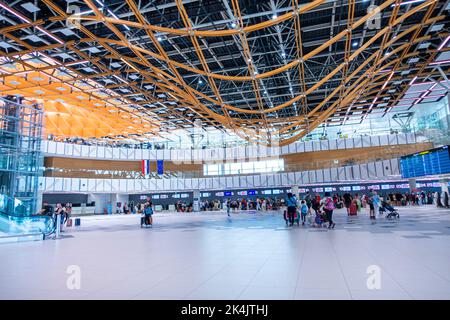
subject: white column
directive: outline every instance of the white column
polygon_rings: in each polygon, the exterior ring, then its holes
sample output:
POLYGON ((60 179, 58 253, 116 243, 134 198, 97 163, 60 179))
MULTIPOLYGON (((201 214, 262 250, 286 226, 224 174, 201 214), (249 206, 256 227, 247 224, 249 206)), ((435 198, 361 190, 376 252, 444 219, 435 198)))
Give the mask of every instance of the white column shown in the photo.
POLYGON ((194 190, 193 193, 193 211, 196 212, 200 211, 200 203, 201 199, 200 194, 201 196, 200 190, 194 190))
POLYGON ((297 186, 291 186, 291 193, 298 198, 299 198, 299 187, 297 186))
POLYGON ((416 190, 416 179, 409 179, 409 189, 411 193, 415 188, 416 190))
POLYGON ((442 179, 440 180, 441 188, 441 193, 448 192, 448 180, 446 179, 442 179))

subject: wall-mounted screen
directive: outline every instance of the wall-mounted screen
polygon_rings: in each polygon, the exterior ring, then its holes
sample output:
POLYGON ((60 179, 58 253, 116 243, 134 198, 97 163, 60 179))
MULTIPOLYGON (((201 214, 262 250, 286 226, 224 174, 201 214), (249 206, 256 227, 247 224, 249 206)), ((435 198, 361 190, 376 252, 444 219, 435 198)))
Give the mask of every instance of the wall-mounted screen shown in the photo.
POLYGON ((450 173, 450 159, 449 146, 443 146, 443 147, 432 149, 425 151, 401 157, 400 161, 401 169, 401 173, 403 178, 409 178, 450 173))

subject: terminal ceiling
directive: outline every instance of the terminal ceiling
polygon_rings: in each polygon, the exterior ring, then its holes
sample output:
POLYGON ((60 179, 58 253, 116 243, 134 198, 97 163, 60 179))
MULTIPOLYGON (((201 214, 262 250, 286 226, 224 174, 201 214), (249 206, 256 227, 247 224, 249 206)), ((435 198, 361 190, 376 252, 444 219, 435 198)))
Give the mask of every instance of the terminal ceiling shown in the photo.
MULTIPOLYGON (((0 91, 2 95, 19 94, 31 98, 44 100, 47 132, 60 136, 99 137, 148 139, 162 132, 199 126, 228 130, 251 142, 273 145, 285 145, 301 138, 322 124, 327 126, 362 123, 370 113, 378 113, 380 117, 395 110, 413 83, 435 83, 440 89, 439 99, 448 93, 449 55, 449 1, 420 0, 318 0, 310 1, 288 0, 183 0, 165 1, 111 0, 57 1, 0 0, 0 91)), ((426 101, 426 96, 421 94, 413 99, 412 104, 426 101)))

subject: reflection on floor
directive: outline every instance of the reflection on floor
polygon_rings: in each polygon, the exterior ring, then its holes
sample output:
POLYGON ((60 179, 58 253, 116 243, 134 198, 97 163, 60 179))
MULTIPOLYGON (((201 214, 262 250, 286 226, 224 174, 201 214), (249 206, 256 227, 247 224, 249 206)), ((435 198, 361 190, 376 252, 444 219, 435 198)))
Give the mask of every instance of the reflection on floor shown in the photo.
POLYGON ((89 217, 83 218, 81 227, 67 229, 62 239, 0 245, 0 299, 450 299, 450 210, 439 210, 431 206, 400 208, 401 220, 387 221, 382 217, 372 224, 366 211, 351 219, 340 209, 335 214, 336 226, 334 230, 303 227, 286 228, 280 213, 238 213, 229 218, 223 213, 202 214, 156 215, 154 228, 140 229, 138 216, 89 217), (79 282, 82 287, 73 289, 79 282))

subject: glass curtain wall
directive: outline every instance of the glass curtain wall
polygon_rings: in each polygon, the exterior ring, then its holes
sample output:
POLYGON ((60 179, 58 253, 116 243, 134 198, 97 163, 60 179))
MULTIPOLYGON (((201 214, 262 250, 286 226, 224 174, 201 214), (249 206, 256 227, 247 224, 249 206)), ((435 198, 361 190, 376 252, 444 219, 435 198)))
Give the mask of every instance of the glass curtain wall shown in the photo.
POLYGON ((0 207, 1 213, 19 216, 26 216, 36 212, 36 207, 38 187, 38 180, 43 171, 43 158, 41 152, 42 128, 42 121, 43 113, 41 105, 23 99, 15 96, 0 98, 0 207))

